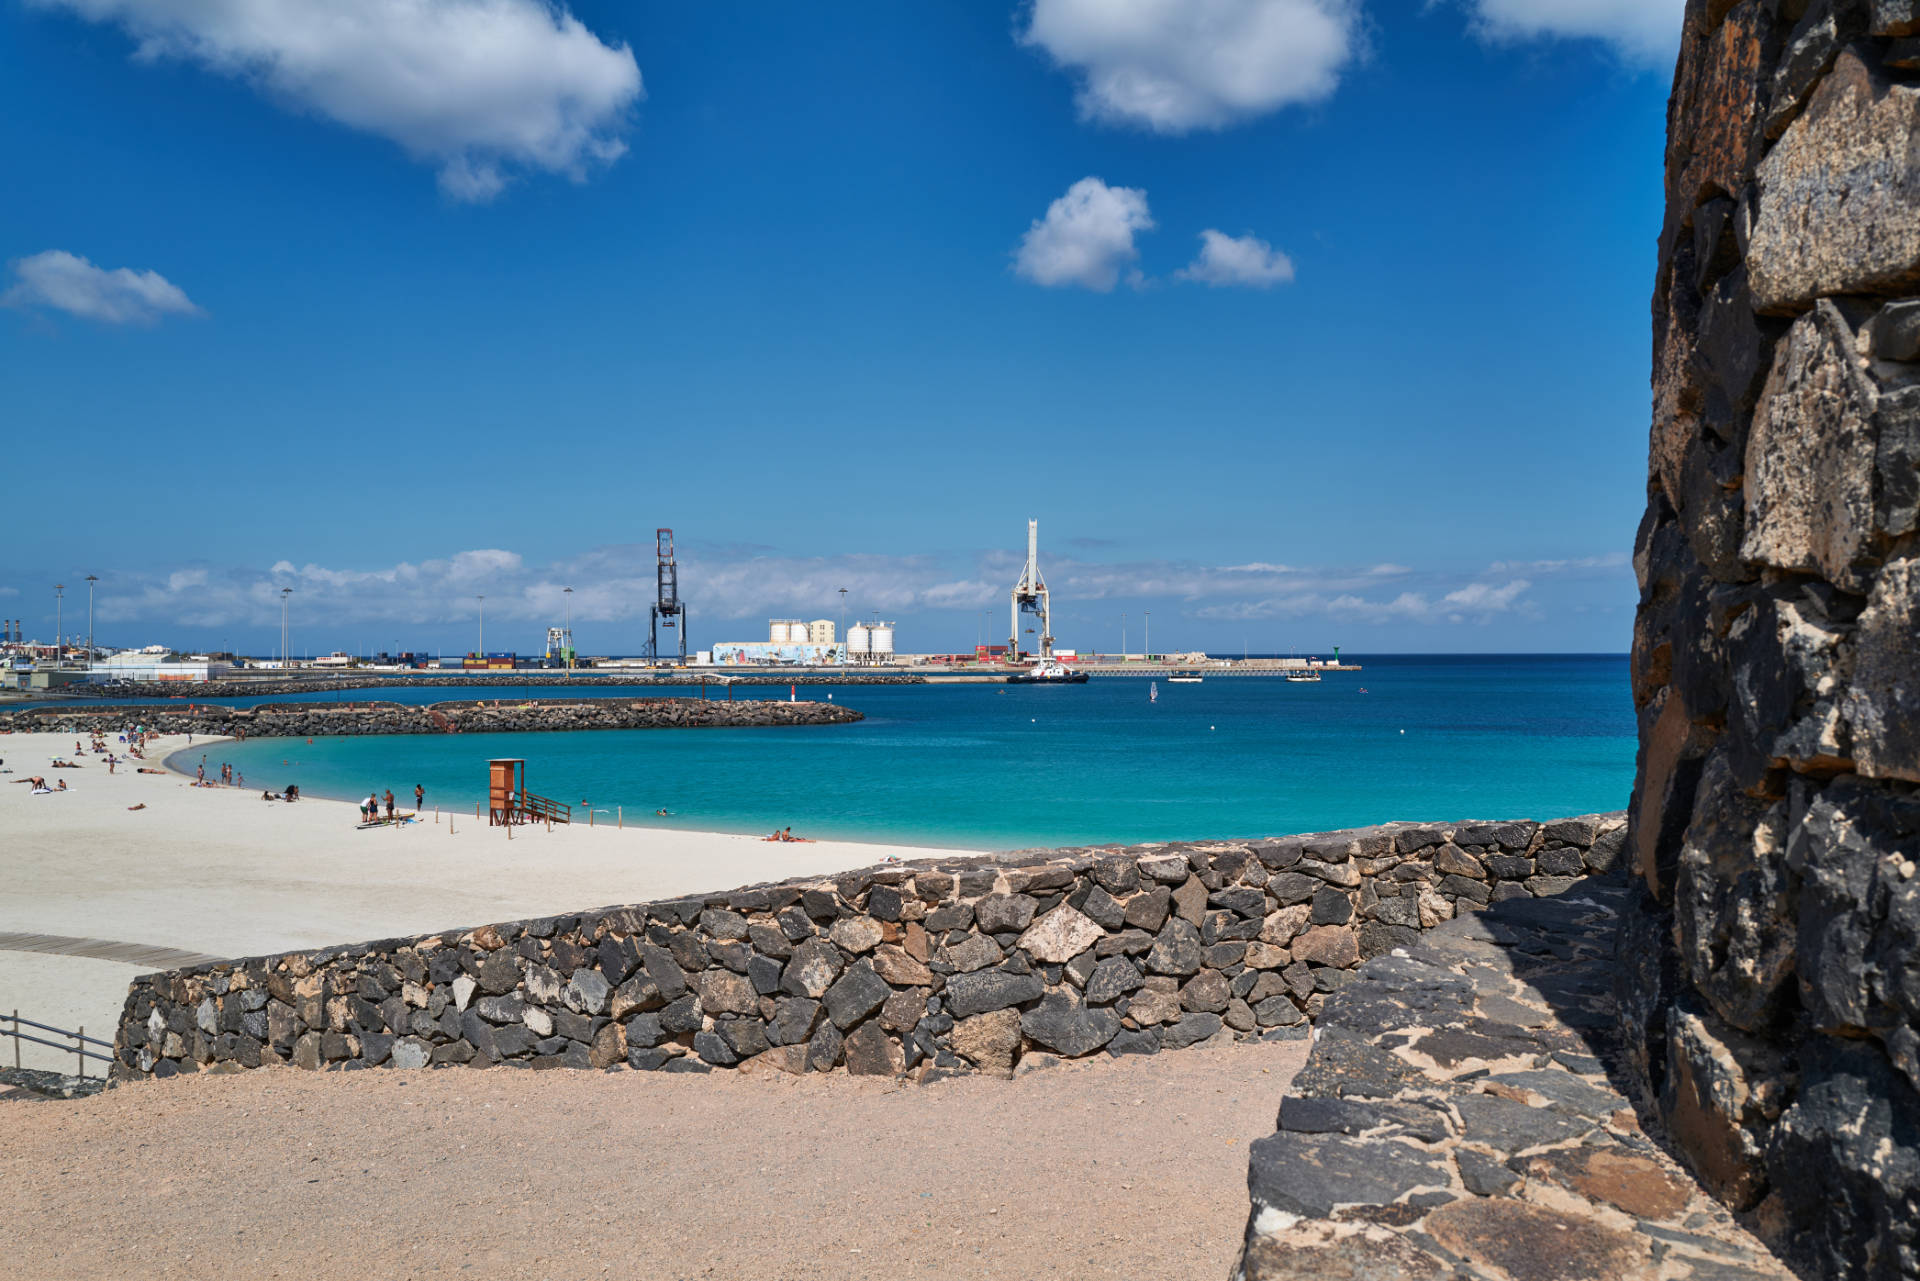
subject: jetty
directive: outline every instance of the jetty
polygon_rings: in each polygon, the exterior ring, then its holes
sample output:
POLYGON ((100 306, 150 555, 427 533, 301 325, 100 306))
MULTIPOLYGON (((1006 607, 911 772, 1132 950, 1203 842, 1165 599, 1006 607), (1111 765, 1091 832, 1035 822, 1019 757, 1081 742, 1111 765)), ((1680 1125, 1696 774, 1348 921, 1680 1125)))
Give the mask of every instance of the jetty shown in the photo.
POLYGON ((23 708, 0 713, 0 732, 108 733, 133 723, 154 732, 248 738, 687 728, 747 728, 847 724, 864 720, 864 714, 838 704, 812 701, 714 700, 683 698, 556 699, 441 702, 431 705, 384 702, 265 704, 247 708, 181 703, 23 708))

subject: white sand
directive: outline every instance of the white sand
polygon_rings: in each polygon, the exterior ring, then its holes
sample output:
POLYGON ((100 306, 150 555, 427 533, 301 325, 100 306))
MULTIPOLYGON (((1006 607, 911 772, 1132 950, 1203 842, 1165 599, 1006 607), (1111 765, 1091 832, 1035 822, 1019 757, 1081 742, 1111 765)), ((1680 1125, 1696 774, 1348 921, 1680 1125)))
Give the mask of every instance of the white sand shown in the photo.
MULTIPOLYGON (((739 835, 611 827, 489 828, 467 813, 397 828, 359 832, 354 805, 314 798, 291 804, 263 802, 259 790, 198 788, 179 775, 139 775, 127 764, 110 776, 103 758, 86 755, 83 769, 52 770, 51 759, 72 753, 71 734, 1 734, 0 822, 0 932, 31 932, 162 946, 233 957, 397 936, 657 899, 870 865, 885 859, 949 856, 963 851, 839 842, 782 844, 739 835), (35 797, 20 780, 33 773, 69 783, 67 793, 35 797)), ((102 988, 100 964, 0 951, 0 1010, 60 1010, 77 1019, 79 993, 102 988), (50 975, 70 974, 50 989, 50 975)), ((146 764, 152 767, 187 743, 179 736, 150 744, 146 764)), ((111 1027, 119 1004, 95 1011, 86 999, 86 1026, 111 1027)))

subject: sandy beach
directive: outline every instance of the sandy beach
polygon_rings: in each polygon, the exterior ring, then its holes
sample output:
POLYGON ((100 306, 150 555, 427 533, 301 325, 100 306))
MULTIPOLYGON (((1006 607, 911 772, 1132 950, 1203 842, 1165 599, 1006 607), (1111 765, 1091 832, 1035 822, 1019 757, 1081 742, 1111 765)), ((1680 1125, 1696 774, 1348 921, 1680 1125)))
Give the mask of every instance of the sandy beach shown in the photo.
MULTIPOLYGON (((904 859, 965 852, 847 842, 771 843, 752 836, 635 828, 489 828, 466 812, 389 828, 361 831, 350 803, 308 798, 293 804, 262 801, 260 789, 197 787, 180 774, 138 774, 188 745, 182 736, 150 743, 145 762, 126 762, 110 775, 104 758, 86 753, 79 769, 51 769, 53 758, 75 759, 71 734, 0 735, 0 846, 0 931, 166 948, 229 957, 375 939, 687 894, 904 859), (69 785, 65 793, 33 796, 23 780, 35 774, 69 785)), ((113 1028, 129 977, 156 966, 0 948, 0 1009, 63 1027, 113 1028)), ((73 1059, 28 1047, 23 1064, 71 1069, 73 1059)), ((195 738, 193 747, 212 749, 220 740, 195 738)))

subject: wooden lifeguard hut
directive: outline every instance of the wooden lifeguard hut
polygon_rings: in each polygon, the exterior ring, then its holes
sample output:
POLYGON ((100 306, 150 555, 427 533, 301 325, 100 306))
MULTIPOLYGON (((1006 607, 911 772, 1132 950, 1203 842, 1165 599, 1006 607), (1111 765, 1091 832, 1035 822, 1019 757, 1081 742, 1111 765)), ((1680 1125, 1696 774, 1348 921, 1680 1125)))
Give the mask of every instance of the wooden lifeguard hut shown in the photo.
POLYGON ((489 826, 500 826, 529 822, 570 823, 570 806, 527 792, 525 785, 525 763, 523 758, 489 759, 489 826))

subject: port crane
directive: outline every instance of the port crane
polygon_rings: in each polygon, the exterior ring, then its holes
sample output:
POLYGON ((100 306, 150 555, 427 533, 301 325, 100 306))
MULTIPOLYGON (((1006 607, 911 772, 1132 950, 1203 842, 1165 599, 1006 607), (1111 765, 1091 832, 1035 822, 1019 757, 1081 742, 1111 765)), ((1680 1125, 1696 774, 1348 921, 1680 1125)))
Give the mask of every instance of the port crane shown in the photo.
POLYGON ((676 629, 678 634, 678 663, 683 667, 686 663, 687 649, 685 605, 678 597, 677 569, 672 528, 657 528, 656 533, 657 577, 656 600, 650 608, 649 637, 646 656, 651 663, 660 661, 659 632, 661 628, 676 629))
POLYGON ((1029 520, 1027 558, 1022 572, 1011 593, 1011 633, 1009 643, 1009 657, 1017 660, 1020 653, 1021 615, 1024 611, 1036 615, 1039 623, 1038 656, 1043 662, 1051 659, 1053 640, 1050 621, 1050 596, 1038 564, 1037 551, 1037 520, 1029 520))

